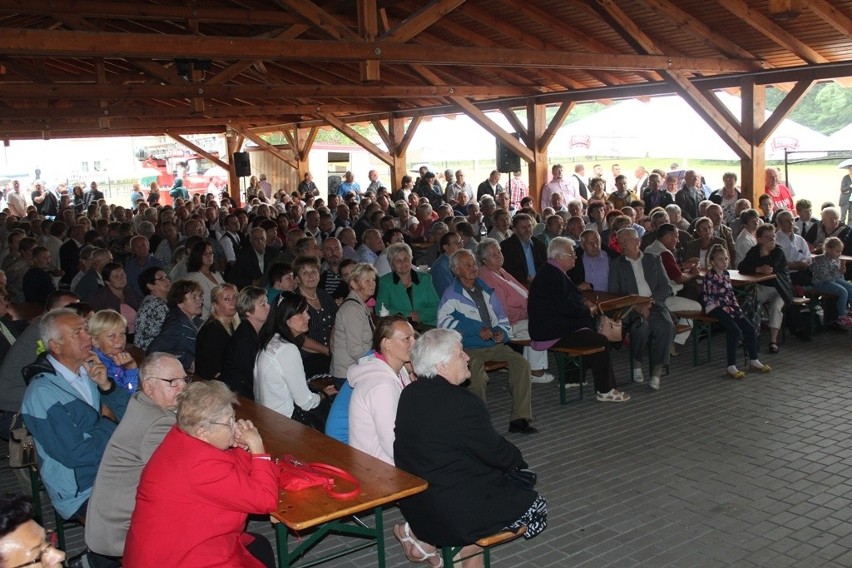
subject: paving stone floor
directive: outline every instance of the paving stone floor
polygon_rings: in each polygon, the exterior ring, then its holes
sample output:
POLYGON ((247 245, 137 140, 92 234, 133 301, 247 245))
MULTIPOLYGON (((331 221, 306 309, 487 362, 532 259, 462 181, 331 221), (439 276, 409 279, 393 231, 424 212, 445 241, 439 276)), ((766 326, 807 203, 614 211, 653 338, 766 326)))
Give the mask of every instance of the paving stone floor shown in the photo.
MULTIPOLYGON (((549 528, 536 539, 516 541, 494 549, 494 566, 567 567, 681 567, 685 568, 738 567, 852 567, 852 378, 849 356, 852 337, 823 332, 807 344, 789 338, 779 355, 761 355, 775 370, 766 376, 752 373, 741 383, 724 378, 724 337, 714 336, 712 363, 693 368, 689 344, 672 363, 670 375, 663 378, 661 391, 653 393, 644 385, 625 385, 634 399, 625 404, 602 404, 589 399, 560 407, 556 384, 533 385, 533 408, 540 435, 506 435, 519 446, 539 478, 538 490, 549 500, 549 528)), ((505 431, 508 420, 508 397, 504 374, 494 373, 489 388, 489 408, 499 431, 505 431)), ((392 534, 392 524, 401 520, 397 509, 389 508, 385 514, 388 567, 409 566, 392 534)), ((325 564, 337 567, 377 566, 374 548, 325 564)), ((615 353, 616 375, 627 380, 627 356, 624 351, 615 353)), ((0 488, 7 490, 16 486, 9 468, 0 468, 0 488)), ((79 527, 69 530, 69 551, 83 547, 79 527)), ((272 536, 268 521, 252 521, 251 528, 272 536)))

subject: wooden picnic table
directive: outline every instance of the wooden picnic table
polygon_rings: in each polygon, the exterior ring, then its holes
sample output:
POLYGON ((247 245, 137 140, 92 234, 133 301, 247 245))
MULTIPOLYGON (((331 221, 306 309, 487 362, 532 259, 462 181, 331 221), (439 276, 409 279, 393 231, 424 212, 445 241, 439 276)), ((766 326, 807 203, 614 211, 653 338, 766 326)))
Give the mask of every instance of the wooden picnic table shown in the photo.
POLYGON ((628 295, 605 292, 591 290, 587 290, 582 292, 585 299, 590 302, 599 304, 602 311, 607 312, 618 310, 650 302, 652 298, 638 295, 628 295))
MULTIPOLYGON (((322 462, 344 469, 358 479, 361 485, 360 495, 350 499, 340 500, 330 497, 323 488, 312 488, 297 492, 281 491, 278 510, 271 515, 275 524, 280 567, 288 567, 331 533, 358 537, 358 544, 300 565, 309 566, 377 544, 378 567, 385 567, 384 534, 382 506, 424 491, 428 486, 427 482, 356 449, 331 438, 250 400, 241 397, 236 412, 238 418, 251 420, 262 436, 266 450, 275 458, 291 455, 304 462, 322 462), (374 528, 356 519, 354 524, 346 521, 356 514, 372 510, 375 514, 374 528), (289 531, 297 532, 311 530, 311 535, 300 535, 299 544, 290 551, 288 544, 289 531)), ((347 483, 343 481, 342 492, 350 489, 347 483)))

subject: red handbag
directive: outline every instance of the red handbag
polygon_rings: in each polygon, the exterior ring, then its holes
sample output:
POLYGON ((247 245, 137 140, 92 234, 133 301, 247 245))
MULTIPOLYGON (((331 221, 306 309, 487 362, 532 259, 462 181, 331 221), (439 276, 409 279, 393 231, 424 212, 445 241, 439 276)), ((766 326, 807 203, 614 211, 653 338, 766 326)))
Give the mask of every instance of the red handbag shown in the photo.
POLYGON ((305 463, 291 455, 286 455, 277 462, 279 470, 279 486, 286 491, 296 492, 313 487, 322 486, 330 497, 337 499, 349 499, 358 496, 361 490, 360 482, 354 476, 342 469, 328 464, 316 462, 305 463), (353 489, 346 491, 339 491, 335 489, 336 477, 353 485, 353 489))

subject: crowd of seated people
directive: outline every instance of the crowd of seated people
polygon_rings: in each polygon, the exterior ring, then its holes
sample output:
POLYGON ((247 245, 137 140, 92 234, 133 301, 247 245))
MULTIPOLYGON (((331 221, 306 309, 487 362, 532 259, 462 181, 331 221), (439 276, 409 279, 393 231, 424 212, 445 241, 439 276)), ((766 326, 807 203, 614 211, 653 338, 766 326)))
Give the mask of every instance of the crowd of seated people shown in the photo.
MULTIPOLYGON (((655 169, 633 184, 626 176, 584 178, 582 166, 567 178, 558 164, 541 192, 540 213, 518 175, 506 181, 495 171, 475 189, 461 171, 443 173, 444 184, 428 170, 389 189, 373 174, 363 191, 352 177, 326 199, 309 193, 257 195, 243 208, 224 195, 177 197, 165 207, 139 191, 129 207, 107 203, 95 185, 46 212, 39 203, 0 213, 0 346, 3 350, 0 409, 5 434, 12 414, 21 409, 41 452, 57 449, 43 460, 44 482, 61 516, 83 520, 102 456, 110 454, 117 427, 148 428, 125 415, 142 403, 171 418, 187 377, 221 381, 234 392, 394 463, 402 447, 403 466, 417 471, 418 455, 393 435, 393 411, 417 376, 412 349, 416 335, 438 328, 454 331, 433 344, 460 350, 466 373, 450 367, 458 362, 421 359, 429 376, 442 376, 453 389, 434 391, 452 398, 465 383, 477 420, 485 409, 489 364, 508 366, 511 433, 536 434, 530 386, 554 380, 547 349, 599 346, 605 350, 588 358, 598 402, 627 402, 632 396, 616 387, 611 342, 597 331, 595 292, 647 297, 625 317, 623 333, 629 338, 632 381, 659 389, 665 368, 689 335, 690 320, 675 314, 703 310, 727 329, 727 376, 741 380, 747 371, 769 372, 759 357, 762 306, 766 306, 768 353, 780 352, 779 332, 785 324, 806 340, 809 332, 794 298, 809 292, 829 298, 826 322, 838 330, 851 329, 849 269, 842 257, 852 252, 852 233, 831 203, 813 215, 808 200, 792 200, 774 172, 760 211, 744 200, 731 172, 714 192, 694 169, 680 177, 655 169), (730 270, 769 276, 743 306, 731 290, 730 270), (48 312, 28 326, 8 319, 9 306, 28 300, 45 305, 48 312), (63 453, 70 439, 88 451, 86 463, 63 453), (736 367, 732 353, 741 341, 749 354, 745 371, 736 367), (72 426, 53 420, 57 407, 74 418, 72 426), (144 352, 149 355, 149 377, 140 362, 144 352), (652 365, 643 367, 653 338, 652 365), (76 486, 71 499, 66 486, 72 478, 76 486), (56 388, 63 382, 73 385, 73 392, 56 388), (108 420, 99 412, 102 405, 110 408, 108 420), (89 321, 77 315, 94 310, 89 321)), ((250 425, 216 430, 231 404, 222 387, 210 387, 217 404, 199 409, 181 425, 179 412, 173 452, 202 440, 226 452, 230 447, 263 450, 250 425)), ((411 524, 395 530, 411 559, 428 559, 445 537, 412 511, 411 524)), ((538 507, 534 493, 526 493, 497 523, 503 526, 538 507)), ((523 463, 512 445, 484 426, 480 434, 506 451, 505 469, 523 463)), ((108 566, 123 550, 91 541, 92 557, 108 566)), ((234 518, 268 509, 264 494, 257 494, 234 518)), ((463 526, 451 540, 464 545, 479 529, 463 526)), ((145 447, 134 480, 164 433, 145 447)), ((261 475, 234 458, 239 475, 261 475)), ((253 540, 237 531, 231 544, 242 546, 253 540)), ((137 544, 132 554, 148 559, 137 544)), ((157 512, 146 504, 143 518, 157 512)))

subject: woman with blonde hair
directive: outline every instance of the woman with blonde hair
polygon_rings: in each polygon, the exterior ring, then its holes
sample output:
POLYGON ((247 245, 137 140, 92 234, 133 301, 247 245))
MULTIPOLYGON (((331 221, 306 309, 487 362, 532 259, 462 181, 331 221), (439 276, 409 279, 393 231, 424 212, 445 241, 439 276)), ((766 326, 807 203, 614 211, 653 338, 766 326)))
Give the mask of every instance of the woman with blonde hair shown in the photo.
POLYGON ((226 345, 241 321, 237 313, 237 305, 238 289, 232 284, 226 283, 215 286, 211 291, 211 310, 210 315, 198 332, 196 340, 196 353, 204 355, 197 358, 195 370, 197 375, 206 380, 218 379, 223 367, 226 345))
POLYGON ((338 310, 334 325, 333 347, 331 357, 331 374, 337 378, 346 377, 348 368, 371 349, 374 328, 371 315, 376 302, 372 299, 376 289, 376 270, 371 264, 359 263, 353 269, 350 277, 349 286, 351 291, 338 310))
POLYGON ((105 309, 94 313, 88 321, 88 331, 92 339, 92 346, 94 351, 106 368, 108 376, 113 379, 117 386, 135 392, 138 385, 138 371, 137 364, 134 359, 126 350, 127 334, 127 319, 115 310, 105 309))

